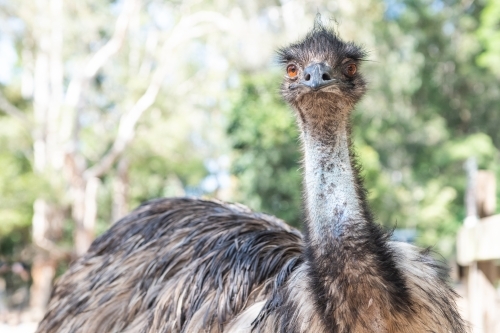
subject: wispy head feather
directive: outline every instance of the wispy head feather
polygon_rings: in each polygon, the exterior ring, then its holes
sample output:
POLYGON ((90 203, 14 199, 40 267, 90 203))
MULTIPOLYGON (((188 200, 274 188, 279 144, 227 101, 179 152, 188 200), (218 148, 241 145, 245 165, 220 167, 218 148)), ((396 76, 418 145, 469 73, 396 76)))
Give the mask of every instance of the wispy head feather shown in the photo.
POLYGON ((345 42, 340 38, 335 30, 331 27, 324 25, 321 19, 321 15, 317 13, 312 30, 301 40, 288 46, 278 50, 278 62, 281 64, 286 64, 292 61, 307 62, 311 60, 320 58, 325 59, 335 60, 347 58, 358 61, 364 60, 366 53, 361 46, 359 46, 352 42, 345 42))

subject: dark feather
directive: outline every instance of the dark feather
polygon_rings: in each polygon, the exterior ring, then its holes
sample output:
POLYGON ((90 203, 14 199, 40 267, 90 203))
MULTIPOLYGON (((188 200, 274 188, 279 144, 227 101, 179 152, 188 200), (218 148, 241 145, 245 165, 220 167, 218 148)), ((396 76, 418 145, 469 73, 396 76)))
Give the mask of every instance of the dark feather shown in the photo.
POLYGON ((90 332, 88 323, 98 321, 100 325, 95 327, 100 332, 122 332, 140 315, 146 312, 148 320, 142 323, 141 332, 182 332, 200 309, 205 306, 203 310, 203 326, 209 331, 221 332, 223 325, 236 316, 249 303, 265 299, 275 288, 279 288, 290 273, 301 261, 302 241, 300 233, 289 227, 283 222, 268 215, 254 213, 244 206, 194 199, 179 198, 157 200, 146 203, 118 222, 108 231, 96 239, 85 256, 76 261, 56 285, 48 311, 37 332, 90 332), (176 292, 163 290, 168 282, 176 292))

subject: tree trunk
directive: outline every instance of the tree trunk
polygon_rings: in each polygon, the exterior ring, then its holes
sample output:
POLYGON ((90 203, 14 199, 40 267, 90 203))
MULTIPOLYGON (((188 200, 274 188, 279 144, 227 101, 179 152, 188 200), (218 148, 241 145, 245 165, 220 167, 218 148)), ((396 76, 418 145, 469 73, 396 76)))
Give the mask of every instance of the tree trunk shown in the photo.
POLYGON ((479 218, 483 218, 494 214, 496 210, 496 178, 494 173, 490 171, 482 170, 478 170, 476 178, 477 178, 476 193, 476 201, 477 213, 479 218))
POLYGON ((128 204, 128 195, 129 185, 128 170, 129 164, 127 158, 121 158, 118 164, 117 169, 116 175, 113 180, 113 194, 112 215, 112 219, 113 223, 117 221, 128 213, 129 209, 128 204))
POLYGON ((95 227, 97 212, 97 195, 100 182, 98 178, 93 177, 86 181, 81 181, 74 185, 72 189, 73 197, 72 212, 72 216, 75 222, 76 226, 74 237, 75 243, 75 249, 77 256, 81 256, 87 251, 95 237, 95 227))
POLYGON ((30 307, 35 319, 41 319, 50 298, 52 282, 55 276, 57 263, 43 254, 38 254, 34 259, 31 270, 32 282, 33 280, 30 290, 30 307))
MULTIPOLYGON (((52 175, 58 173, 62 166, 62 156, 58 133, 59 118, 61 106, 63 78, 62 67, 62 0, 41 0, 36 2, 38 13, 34 23, 36 44, 34 48, 33 98, 34 124, 33 134, 34 138, 34 172, 50 180, 52 175)), ((30 297, 30 305, 35 312, 43 312, 49 298, 56 265, 54 257, 59 257, 58 249, 53 242, 58 240, 62 235, 62 226, 64 218, 64 212, 60 205, 52 204, 45 198, 41 197, 35 200, 32 224, 33 244, 39 248, 37 256, 34 260, 32 268, 32 278, 33 282, 30 297)), ((30 55, 32 53, 27 51, 22 54, 30 55)))

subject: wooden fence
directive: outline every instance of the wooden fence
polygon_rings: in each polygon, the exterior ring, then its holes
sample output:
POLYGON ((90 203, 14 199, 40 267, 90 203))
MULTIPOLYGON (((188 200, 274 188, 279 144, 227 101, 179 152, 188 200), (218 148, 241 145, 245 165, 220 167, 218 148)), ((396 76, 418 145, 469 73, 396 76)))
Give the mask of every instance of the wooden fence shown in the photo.
POLYGON ((491 215, 495 212, 496 202, 496 187, 495 176, 492 172, 484 171, 478 171, 474 160, 470 159, 466 164, 468 176, 468 184, 466 198, 467 217, 457 236, 457 262, 463 269, 462 277, 465 287, 465 316, 472 326, 472 333, 500 333, 500 304, 499 295, 496 288, 499 276, 500 244, 500 215, 491 215))

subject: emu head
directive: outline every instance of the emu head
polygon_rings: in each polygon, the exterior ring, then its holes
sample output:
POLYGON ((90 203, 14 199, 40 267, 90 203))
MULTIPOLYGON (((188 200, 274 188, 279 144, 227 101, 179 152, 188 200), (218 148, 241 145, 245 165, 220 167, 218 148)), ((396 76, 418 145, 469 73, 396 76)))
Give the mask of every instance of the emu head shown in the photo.
POLYGON ((299 123, 304 131, 304 125, 309 121, 324 123, 325 120, 335 118, 339 121, 339 116, 346 120, 350 111, 363 95, 366 89, 366 82, 358 69, 366 54, 361 47, 351 42, 342 41, 336 32, 322 25, 319 18, 317 18, 313 29, 300 41, 278 51, 279 62, 284 66, 285 76, 281 88, 282 97, 299 113, 299 123))

